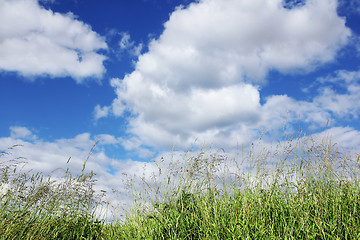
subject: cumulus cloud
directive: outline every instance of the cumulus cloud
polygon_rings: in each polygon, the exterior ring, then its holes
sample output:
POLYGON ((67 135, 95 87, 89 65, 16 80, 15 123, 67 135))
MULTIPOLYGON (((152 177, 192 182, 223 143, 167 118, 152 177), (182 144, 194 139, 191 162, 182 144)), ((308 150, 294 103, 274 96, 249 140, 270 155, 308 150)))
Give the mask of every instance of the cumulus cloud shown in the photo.
POLYGON ((102 49, 106 49, 107 45, 102 37, 93 31, 90 26, 76 19, 74 15, 70 13, 66 14, 55 13, 40 6, 37 0, 0 0, 0 70, 17 72, 23 76, 48 75, 52 77, 65 76, 71 76, 80 82, 87 77, 101 77, 105 70, 102 62, 107 58, 96 51, 102 49))
MULTIPOLYGON (((158 38, 151 41, 148 52, 140 55, 133 72, 120 79, 112 79, 111 84, 115 89, 117 97, 111 106, 112 113, 118 117, 130 112, 128 132, 131 137, 127 142, 127 146, 135 146, 144 145, 156 147, 174 143, 188 145, 197 137, 224 146, 232 139, 232 144, 246 142, 253 133, 253 128, 259 126, 263 122, 275 124, 271 119, 279 105, 271 104, 282 99, 291 108, 300 109, 308 121, 315 121, 314 126, 319 124, 328 117, 328 113, 309 103, 304 104, 286 97, 276 96, 270 98, 265 106, 261 106, 259 88, 266 80, 267 74, 271 69, 287 74, 311 71, 322 65, 335 59, 337 51, 347 44, 351 32, 345 25, 345 20, 337 15, 337 2, 333 0, 310 0, 300 4, 285 6, 281 0, 248 0, 244 1, 230 0, 205 0, 195 2, 186 7, 179 7, 171 14, 169 19, 164 25, 164 31, 158 38)), ((124 35, 124 46, 128 41, 124 35)))

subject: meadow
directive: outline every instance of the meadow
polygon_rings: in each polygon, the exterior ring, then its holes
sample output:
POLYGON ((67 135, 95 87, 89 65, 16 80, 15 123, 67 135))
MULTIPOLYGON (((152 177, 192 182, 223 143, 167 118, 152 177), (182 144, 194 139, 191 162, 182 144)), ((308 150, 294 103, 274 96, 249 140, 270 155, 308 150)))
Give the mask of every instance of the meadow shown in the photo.
POLYGON ((46 177, 39 173, 21 171, 22 159, 1 160, 15 148, 20 146, 13 146, 0 154, 0 239, 360 239, 360 188, 359 183, 360 155, 342 149, 328 137, 316 139, 299 135, 271 144, 263 144, 261 139, 250 146, 248 150, 239 149, 236 154, 231 155, 220 149, 215 151, 204 148, 183 153, 182 158, 160 159, 153 159, 153 163, 157 166, 157 171, 149 180, 140 176, 129 185, 134 204, 126 213, 125 219, 112 216, 111 221, 96 214, 99 208, 111 209, 111 203, 104 201, 103 195, 94 191, 95 174, 86 170, 86 159, 81 174, 73 176, 68 168, 62 178, 46 177), (142 187, 138 188, 140 182, 142 187))

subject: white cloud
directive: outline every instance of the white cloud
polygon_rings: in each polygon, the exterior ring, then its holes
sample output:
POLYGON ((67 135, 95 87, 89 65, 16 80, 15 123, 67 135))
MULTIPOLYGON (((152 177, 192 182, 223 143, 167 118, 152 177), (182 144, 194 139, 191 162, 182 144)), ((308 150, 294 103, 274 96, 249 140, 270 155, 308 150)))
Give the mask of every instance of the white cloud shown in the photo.
MULTIPOLYGON (((305 4, 288 8, 284 8, 281 0, 247 0, 243 1, 231 0, 203 0, 175 10, 165 24, 165 29, 159 38, 151 41, 148 52, 139 56, 133 72, 122 79, 113 79, 111 83, 118 97, 114 100, 111 109, 114 115, 121 116, 126 112, 130 112, 128 131, 131 138, 126 142, 127 146, 168 146, 174 143, 187 146, 193 142, 194 138, 199 137, 206 141, 224 146, 232 139, 232 147, 237 142, 245 143, 261 123, 278 124, 271 120, 272 111, 279 106, 271 106, 271 98, 265 106, 261 108, 258 86, 263 83, 269 70, 275 70, 285 73, 295 73, 312 71, 319 66, 335 59, 337 51, 347 43, 351 33, 345 25, 345 20, 337 15, 337 2, 333 0, 308 0, 305 4)), ((295 120, 298 110, 303 114, 308 122, 314 121, 314 127, 326 123, 329 114, 311 103, 299 102, 285 97, 286 104, 293 109, 292 116, 295 120)), ((124 36, 123 47, 127 44, 129 37, 124 36)), ((278 97, 274 96, 273 101, 278 97)))
POLYGON ((342 118, 346 118, 350 116, 356 118, 358 118, 360 114, 360 107, 358 103, 360 102, 360 71, 350 71, 340 70, 331 75, 329 75, 323 78, 319 78, 317 81, 324 85, 320 88, 320 93, 313 101, 322 108, 327 110, 342 118), (324 84, 330 83, 334 86, 329 85, 329 86, 324 84), (341 94, 339 91, 342 90, 341 94))
POLYGON ((360 71, 351 71, 343 70, 340 70, 336 71, 332 74, 324 77, 318 78, 317 81, 323 84, 328 82, 333 83, 342 84, 340 85, 344 87, 350 85, 357 84, 360 78, 360 71))
POLYGON ((349 127, 334 127, 314 135, 313 137, 316 141, 321 142, 322 139, 330 139, 332 144, 336 144, 335 147, 339 148, 339 152, 345 150, 345 153, 349 151, 358 155, 360 150, 359 145, 360 147, 360 132, 357 130, 353 128, 349 127))
POLYGON ((13 126, 11 127, 10 128, 10 137, 16 139, 32 140, 36 139, 36 137, 28 128, 19 126, 13 126))
MULTIPOLYGON (((58 168, 66 169, 66 161, 71 155, 72 159, 72 163, 74 172, 79 172, 86 157, 95 141, 91 139, 88 133, 81 134, 72 139, 59 139, 53 142, 45 142, 39 139, 27 128, 11 127, 11 135, 7 138, 5 137, 1 138, 0 147, 3 150, 14 145, 23 145, 11 151, 13 155, 20 157, 25 157, 28 163, 26 169, 32 169, 35 171, 40 171, 46 174, 58 168), (37 139, 33 141, 27 141, 29 140, 18 135, 24 132, 26 136, 33 136, 37 139)), ((105 169, 106 163, 101 166, 101 163, 91 162, 91 167, 96 167, 100 169, 105 169)))
POLYGON ((120 141, 113 136, 108 134, 101 134, 94 137, 98 140, 99 140, 100 144, 118 144, 120 141))
MULTIPOLYGON (((266 103, 262 107, 262 125, 268 128, 274 135, 274 132, 280 132, 281 135, 283 132, 277 130, 283 129, 287 125, 299 122, 308 124, 310 129, 317 129, 326 126, 332 118, 331 114, 324 109, 317 105, 312 102, 302 101, 298 101, 285 95, 274 95, 266 99, 266 103)), ((293 133, 295 129, 287 129, 289 133, 293 133)))
POLYGON ((360 95, 359 91, 360 89, 360 85, 350 92, 346 94, 339 94, 329 87, 325 87, 322 91, 320 96, 316 97, 315 101, 323 108, 328 110, 340 117, 342 116, 345 118, 349 116, 349 115, 353 117, 357 118, 360 112, 360 106, 357 105, 360 99, 360 95))
POLYGON ((110 107, 106 106, 101 107, 100 105, 96 105, 94 111, 94 119, 97 120, 101 118, 107 117, 109 114, 110 107))
POLYGON ((0 0, 0 69, 7 71, 14 71, 26 76, 42 75, 45 74, 52 77, 65 76, 71 76, 80 82, 87 77, 101 77, 105 70, 102 62, 107 58, 103 55, 96 52, 100 49, 106 49, 107 45, 102 37, 93 31, 89 25, 75 19, 75 16, 70 13, 66 14, 55 13, 50 10, 43 9, 36 0, 0 0))
MULTIPOLYGON (((144 103, 134 106, 134 111, 138 111, 139 115, 129 123, 129 131, 139 137, 143 144, 153 146, 168 146, 174 143, 187 147, 193 142, 194 138, 205 134, 209 140, 214 141, 217 137, 215 136, 229 131, 229 126, 234 128, 246 123, 250 124, 259 118, 259 97, 257 89, 249 85, 239 85, 216 90, 196 89, 187 94, 181 94, 170 91, 162 91, 160 88, 154 89, 158 86, 144 86, 144 90, 143 94, 145 94, 146 88, 150 89, 150 94, 147 104, 144 103)), ((128 91, 127 94, 135 94, 137 93, 128 91)))
MULTIPOLYGON (((340 70, 324 77, 318 78, 310 88, 318 87, 316 95, 309 101, 298 101, 285 95, 274 95, 267 98, 265 104, 261 107, 262 117, 262 124, 267 127, 273 130, 281 129, 287 123, 294 123, 297 121, 309 124, 310 130, 318 130, 321 128, 338 125, 342 121, 357 119, 360 115, 360 107, 358 103, 360 102, 360 71, 354 71, 340 70)), ((289 131, 294 130, 289 128, 289 131)))

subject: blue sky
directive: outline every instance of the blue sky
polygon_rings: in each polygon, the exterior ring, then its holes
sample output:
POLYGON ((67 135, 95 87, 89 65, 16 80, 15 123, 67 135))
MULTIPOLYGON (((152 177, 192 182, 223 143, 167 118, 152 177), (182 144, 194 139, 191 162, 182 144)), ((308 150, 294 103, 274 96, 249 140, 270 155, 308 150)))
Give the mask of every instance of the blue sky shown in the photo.
POLYGON ((149 161, 151 155, 160 156, 169 154, 173 146, 180 151, 195 145, 209 144, 232 152, 240 145, 247 146, 258 139, 263 129, 268 129, 264 141, 281 141, 287 123, 285 134, 296 132, 299 118, 305 134, 333 135, 335 140, 348 148, 357 148, 360 143, 359 107, 360 92, 360 3, 356 0, 310 0, 306 1, 258 0, 106 0, 0 0, 0 150, 16 144, 24 145, 15 153, 26 157, 32 169, 46 172, 64 165, 70 155, 74 160, 74 169, 81 168, 81 164, 94 142, 100 139, 89 167, 97 169, 102 188, 119 172, 140 173, 140 161, 149 161))

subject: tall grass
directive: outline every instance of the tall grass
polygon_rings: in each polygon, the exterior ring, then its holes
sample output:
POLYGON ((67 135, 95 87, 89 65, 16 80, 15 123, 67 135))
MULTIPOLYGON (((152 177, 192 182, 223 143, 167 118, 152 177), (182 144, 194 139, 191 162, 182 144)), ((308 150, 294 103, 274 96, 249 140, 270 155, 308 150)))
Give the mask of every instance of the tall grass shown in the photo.
MULTIPOLYGON (((68 167, 62 178, 54 179, 50 177, 45 177, 40 173, 34 173, 21 171, 24 164, 20 159, 11 159, 5 162, 1 162, 0 169, 0 195, 1 199, 0 208, 0 239, 97 239, 100 235, 103 224, 94 218, 94 209, 101 203, 98 197, 94 192, 93 188, 94 182, 94 172, 86 173, 84 166, 80 175, 76 176, 72 176, 68 167)), ((13 146, 4 152, 0 153, 0 158, 10 154, 12 149, 19 146, 13 146)))
POLYGON ((360 239, 360 189, 359 182, 360 158, 358 154, 348 153, 339 148, 328 137, 318 140, 311 137, 297 136, 275 144, 266 144, 261 141, 252 145, 249 151, 239 150, 237 154, 231 155, 221 150, 217 151, 201 149, 197 153, 187 152, 181 158, 153 159, 158 171, 150 177, 141 177, 137 180, 133 178, 133 185, 129 185, 135 203, 124 220, 115 220, 109 223, 96 220, 93 209, 99 205, 92 189, 93 173, 73 177, 68 174, 59 182, 46 181, 33 175, 34 179, 17 175, 14 182, 9 177, 11 168, 2 166, 1 182, 12 185, 12 191, 6 193, 2 199, 0 216, 2 220, 0 231, 4 239, 11 239, 17 237, 25 239, 148 239, 360 239))
POLYGON ((156 162, 159 169, 156 181, 148 181, 143 192, 147 193, 144 204, 134 210, 122 224, 115 224, 105 227, 111 233, 110 238, 125 239, 360 239, 360 213, 359 156, 347 154, 339 149, 327 138, 317 141, 310 137, 300 137, 291 138, 274 146, 258 143, 246 154, 240 154, 231 158, 222 152, 209 153, 201 150, 197 155, 189 154, 177 162, 171 161, 166 169, 161 168, 161 162, 156 162))

